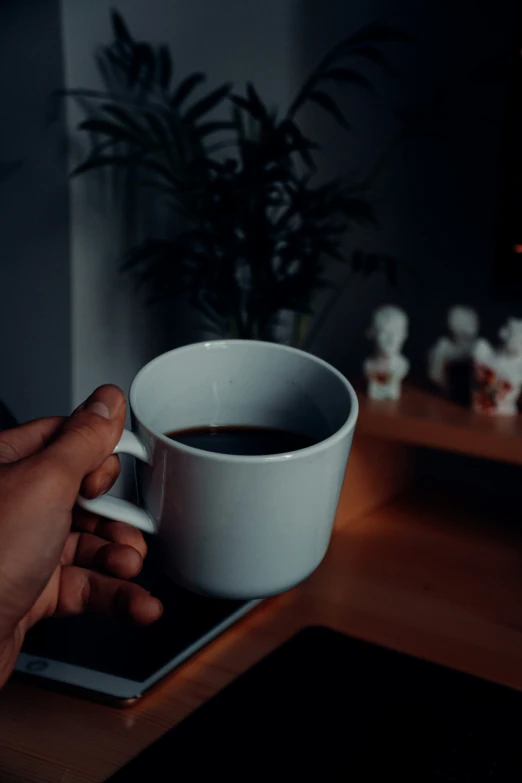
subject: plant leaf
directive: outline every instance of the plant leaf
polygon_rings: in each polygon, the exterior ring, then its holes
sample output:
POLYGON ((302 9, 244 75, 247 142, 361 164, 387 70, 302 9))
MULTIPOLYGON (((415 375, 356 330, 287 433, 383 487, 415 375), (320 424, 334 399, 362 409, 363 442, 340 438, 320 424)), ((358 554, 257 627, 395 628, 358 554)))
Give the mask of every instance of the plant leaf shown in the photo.
POLYGON ((248 81, 247 86, 247 95, 251 106, 250 113, 264 125, 270 124, 269 119, 269 115, 266 107, 261 100, 252 83, 248 81))
POLYGON ((141 143, 141 139, 132 131, 117 123, 106 120, 93 118, 83 121, 78 125, 78 129, 96 133, 102 133, 120 141, 125 141, 132 144, 141 143))
POLYGON ((233 129, 235 126, 233 122, 229 121, 209 121, 201 124, 197 126, 197 132, 200 137, 204 137, 213 133, 220 131, 233 129))
POLYGON ((347 130, 351 127, 336 103, 328 94, 323 91, 318 90, 314 90, 309 94, 308 99, 316 103, 333 116, 340 125, 347 130))
POLYGON ((169 87, 173 71, 172 61, 169 48, 165 45, 160 45, 157 56, 157 77, 160 85, 165 91, 169 87))
POLYGON ((187 77, 180 83, 171 100, 172 105, 179 108, 182 103, 195 88, 199 84, 200 84, 207 80, 205 74, 201 72, 195 72, 187 77))
POLYGON ((151 132, 156 138, 160 146, 164 147, 165 149, 173 147, 173 139, 171 139, 163 122, 154 112, 145 110, 144 115, 149 125, 151 132))
POLYGON ((114 103, 102 105, 101 109, 107 114, 118 120, 120 124, 135 134, 137 140, 144 140, 145 136, 143 125, 140 124, 133 113, 119 105, 114 103))
POLYGON ((377 44, 391 42, 412 42, 412 37, 407 33, 394 27, 373 22, 366 25, 357 32, 342 41, 325 55, 310 75, 292 103, 289 110, 289 115, 293 116, 308 98, 310 93, 327 72, 341 59, 350 56, 361 56, 379 65, 390 73, 394 73, 394 69, 389 64, 387 58, 377 44))
POLYGON ((316 71, 321 71, 332 65, 339 60, 358 51, 363 47, 368 45, 372 45, 381 52, 375 44, 402 42, 410 42, 413 40, 410 34, 403 30, 377 22, 372 22, 362 27, 358 32, 343 40, 324 57, 319 64, 316 71))
POLYGON ((140 161, 142 167, 158 174, 165 178, 168 182, 172 183, 177 190, 181 190, 181 183, 172 170, 166 165, 156 160, 147 157, 140 161))
POLYGON ((140 177, 138 180, 138 184, 143 187, 152 189, 162 193, 171 198, 170 206, 174 207, 175 211, 190 220, 191 216, 186 210, 179 200, 179 189, 172 185, 158 180, 159 179, 149 179, 145 177, 140 177))
POLYGON ((70 176, 75 177, 88 171, 107 166, 127 166, 136 163, 139 158, 139 156, 135 154, 133 155, 98 155, 92 156, 73 169, 70 176))
POLYGON ((114 38, 125 43, 130 44, 134 42, 132 37, 121 14, 113 8, 111 11, 111 22, 114 38))
POLYGON ((213 109, 218 106, 229 93, 232 85, 228 83, 216 89, 197 102, 185 113, 185 121, 193 122, 213 109))
POLYGON ((74 97, 91 98, 109 100, 118 97, 108 92, 97 90, 79 88, 81 89, 57 89, 51 94, 60 97, 74 97))
POLYGON ((336 83, 346 83, 357 84, 364 87, 369 91, 374 92, 374 87, 370 80, 354 68, 332 68, 321 75, 321 81, 330 80, 336 83))
MULTIPOLYGON (((128 86, 128 72, 130 64, 130 60, 122 58, 120 54, 111 47, 107 47, 99 54, 101 55, 97 58, 99 67, 104 66, 104 70, 103 74, 105 82, 108 85, 112 83, 111 76, 109 69, 119 72, 125 83, 125 90, 128 86)), ((134 51, 134 44, 132 44, 132 51, 134 51)))
POLYGON ((386 72, 393 76, 395 76, 397 72, 395 68, 390 64, 387 56, 381 49, 376 46, 369 44, 365 45, 361 45, 354 49, 352 53, 355 56, 361 57, 382 68, 386 72))
POLYGON ((243 109, 249 113, 251 113, 251 107, 249 101, 243 97, 239 95, 230 95, 229 100, 236 106, 243 109))
POLYGON ((143 43, 135 45, 130 65, 128 71, 128 86, 133 87, 141 81, 143 86, 147 89, 152 79, 155 68, 154 55, 152 49, 148 44, 143 43))

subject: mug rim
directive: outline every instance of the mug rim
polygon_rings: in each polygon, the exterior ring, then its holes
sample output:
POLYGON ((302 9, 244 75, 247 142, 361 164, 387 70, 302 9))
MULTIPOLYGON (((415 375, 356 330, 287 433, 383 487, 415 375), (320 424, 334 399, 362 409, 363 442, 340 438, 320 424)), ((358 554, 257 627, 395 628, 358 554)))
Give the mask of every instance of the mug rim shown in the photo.
POLYGON ((171 448, 187 454, 223 462, 234 462, 259 464, 273 462, 283 462, 293 459, 314 455, 328 449, 344 438, 349 432, 354 430, 359 411, 358 398, 352 385, 340 371, 324 360, 306 351, 293 347, 265 341, 241 339, 223 339, 219 340, 207 340, 182 346, 163 353, 151 360, 140 369, 132 382, 129 393, 129 400, 132 411, 140 423, 148 432, 171 448), (333 433, 326 438, 310 446, 293 451, 269 455, 238 455, 207 451, 178 442, 153 429, 145 422, 139 412, 137 401, 138 387, 141 377, 155 365, 176 354, 198 349, 216 347, 226 347, 246 344, 266 347, 275 350, 300 356, 322 367, 338 378, 348 393, 350 401, 350 411, 344 423, 333 433))

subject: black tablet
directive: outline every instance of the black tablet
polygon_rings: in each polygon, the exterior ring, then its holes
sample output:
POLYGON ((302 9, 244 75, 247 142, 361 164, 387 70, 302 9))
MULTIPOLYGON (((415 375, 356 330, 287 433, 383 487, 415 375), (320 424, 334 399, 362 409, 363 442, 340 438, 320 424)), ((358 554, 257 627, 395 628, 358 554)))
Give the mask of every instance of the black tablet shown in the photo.
POLYGON ((339 634, 324 628, 308 628, 256 665, 110 778, 110 783, 209 781, 345 781, 349 783, 384 783, 388 781, 435 783, 440 781, 518 783, 522 780, 522 754, 519 747, 522 734, 522 693, 339 634))

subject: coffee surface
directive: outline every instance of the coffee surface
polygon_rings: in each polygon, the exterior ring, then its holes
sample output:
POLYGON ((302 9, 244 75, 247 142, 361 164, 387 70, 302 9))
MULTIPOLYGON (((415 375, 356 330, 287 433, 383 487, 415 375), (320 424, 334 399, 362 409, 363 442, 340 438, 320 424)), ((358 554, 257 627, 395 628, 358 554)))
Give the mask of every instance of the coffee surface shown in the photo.
POLYGON ((307 436, 280 429, 261 427, 233 425, 235 426, 205 426, 164 433, 170 439, 191 447, 210 452, 246 456, 264 456, 292 452, 314 445, 318 441, 307 436))

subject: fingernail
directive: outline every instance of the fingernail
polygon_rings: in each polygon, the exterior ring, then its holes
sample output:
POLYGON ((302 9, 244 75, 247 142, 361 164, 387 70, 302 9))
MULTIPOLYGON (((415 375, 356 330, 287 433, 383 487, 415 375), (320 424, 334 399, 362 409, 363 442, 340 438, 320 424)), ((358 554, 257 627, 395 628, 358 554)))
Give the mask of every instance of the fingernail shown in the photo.
POLYGON ((84 403, 84 410, 87 410, 105 419, 113 419, 120 413, 125 402, 123 394, 118 387, 110 385, 100 386, 84 403))
POLYGON ((108 407, 105 403, 98 401, 94 401, 86 404, 86 409, 104 418, 109 419, 111 418, 110 412, 108 407))

